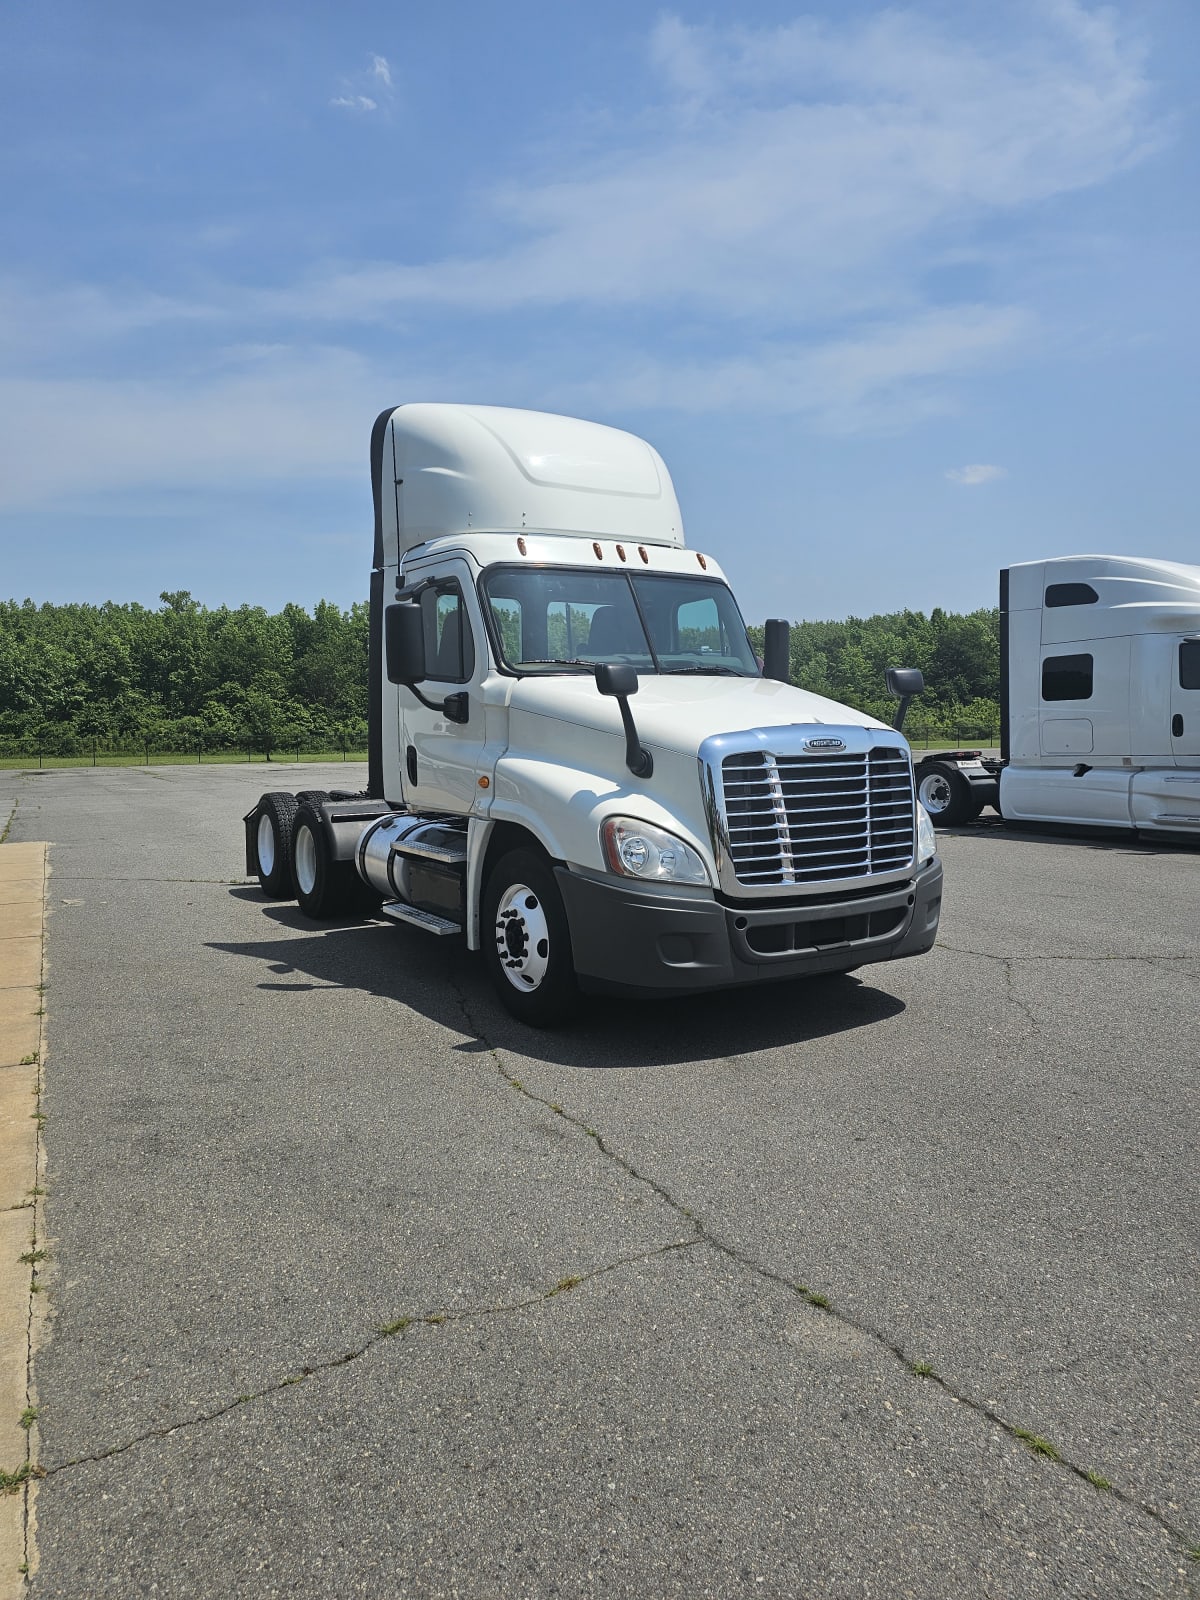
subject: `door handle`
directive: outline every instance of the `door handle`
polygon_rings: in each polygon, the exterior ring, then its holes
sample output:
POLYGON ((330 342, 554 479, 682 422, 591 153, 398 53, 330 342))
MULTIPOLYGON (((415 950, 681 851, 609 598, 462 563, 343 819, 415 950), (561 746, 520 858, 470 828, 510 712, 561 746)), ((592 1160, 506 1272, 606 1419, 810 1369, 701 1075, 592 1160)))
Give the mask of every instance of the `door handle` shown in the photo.
POLYGON ((1175 737, 1181 737, 1184 732, 1184 720, 1182 714, 1174 714, 1172 721, 1172 735, 1175 737))
POLYGON ((406 750, 406 766, 407 774, 410 784, 416 785, 418 780, 417 765, 417 752, 414 746, 409 745, 406 750))

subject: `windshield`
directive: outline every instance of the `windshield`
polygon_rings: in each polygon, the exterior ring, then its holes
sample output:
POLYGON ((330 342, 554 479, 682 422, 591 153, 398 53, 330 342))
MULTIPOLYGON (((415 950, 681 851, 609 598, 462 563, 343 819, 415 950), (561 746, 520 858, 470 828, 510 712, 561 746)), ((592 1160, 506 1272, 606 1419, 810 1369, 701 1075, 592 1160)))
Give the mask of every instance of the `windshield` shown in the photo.
POLYGON ((506 667, 519 672, 585 671, 600 662, 627 663, 644 672, 759 676, 759 670, 732 592, 717 579, 564 568, 496 567, 485 572, 482 586, 506 667))

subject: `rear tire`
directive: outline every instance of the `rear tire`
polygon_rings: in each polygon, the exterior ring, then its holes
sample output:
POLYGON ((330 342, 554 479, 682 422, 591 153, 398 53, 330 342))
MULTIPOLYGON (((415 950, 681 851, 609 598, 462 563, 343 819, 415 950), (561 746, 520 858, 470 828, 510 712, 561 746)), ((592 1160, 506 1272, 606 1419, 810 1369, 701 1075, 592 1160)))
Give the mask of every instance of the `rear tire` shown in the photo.
POLYGON ((976 803, 968 782, 957 768, 950 763, 934 761, 920 763, 917 774, 918 796, 936 826, 955 827, 974 820, 982 811, 982 803, 976 803))
POLYGON ((255 844, 256 874, 264 895, 276 899, 290 899, 294 896, 292 863, 294 826, 297 810, 296 798, 285 792, 272 792, 262 796, 258 805, 255 844))
POLYGON ((481 941, 488 972, 500 1001, 515 1018, 535 1028, 552 1027, 568 1019, 578 1007, 579 998, 565 910, 549 862, 531 849, 517 849, 503 856, 492 868, 484 891, 481 921, 481 941))
POLYGON ((325 920, 345 915, 354 906, 359 879, 352 862, 339 862, 332 858, 323 821, 318 810, 311 804, 305 803, 298 808, 295 819, 293 846, 293 875, 297 902, 302 912, 314 920, 325 920))

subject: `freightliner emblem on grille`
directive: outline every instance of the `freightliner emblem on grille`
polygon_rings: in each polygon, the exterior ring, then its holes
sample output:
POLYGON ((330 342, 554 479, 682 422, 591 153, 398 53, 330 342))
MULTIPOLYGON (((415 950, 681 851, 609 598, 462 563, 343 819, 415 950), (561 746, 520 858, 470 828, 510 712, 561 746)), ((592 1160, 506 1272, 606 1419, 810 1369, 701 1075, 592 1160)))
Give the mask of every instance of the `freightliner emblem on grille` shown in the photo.
POLYGON ((823 750, 836 751, 844 750, 846 746, 842 739, 833 737, 804 738, 803 745, 806 750, 815 751, 823 750))

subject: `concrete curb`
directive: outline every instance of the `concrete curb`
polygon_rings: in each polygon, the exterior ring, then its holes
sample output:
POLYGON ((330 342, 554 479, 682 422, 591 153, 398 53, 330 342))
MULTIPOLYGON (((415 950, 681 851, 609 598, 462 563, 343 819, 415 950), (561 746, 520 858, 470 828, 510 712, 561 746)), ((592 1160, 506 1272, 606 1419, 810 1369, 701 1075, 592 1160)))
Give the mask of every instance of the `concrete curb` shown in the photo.
POLYGON ((44 1296, 35 1291, 40 1269, 30 1255, 43 1247, 40 1198, 44 1168, 40 1110, 44 1056, 45 896, 48 845, 41 843, 9 843, 0 848, 0 1468, 9 1480, 0 1494, 0 1600, 13 1600, 25 1590, 26 1575, 35 1565, 33 1537, 37 1441, 31 1360, 44 1317, 44 1296))

